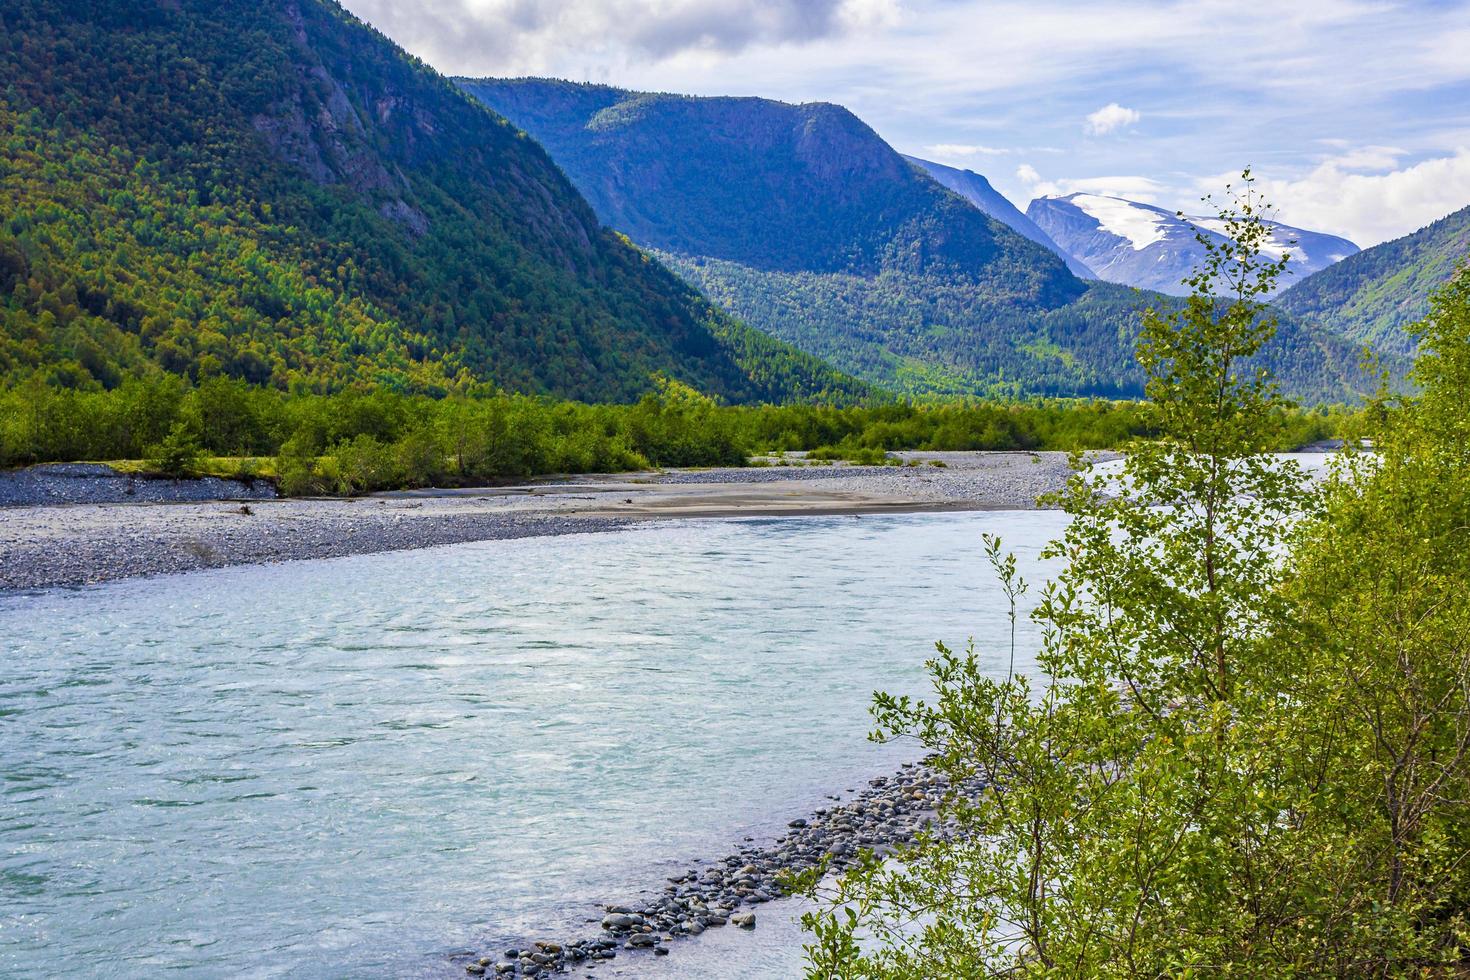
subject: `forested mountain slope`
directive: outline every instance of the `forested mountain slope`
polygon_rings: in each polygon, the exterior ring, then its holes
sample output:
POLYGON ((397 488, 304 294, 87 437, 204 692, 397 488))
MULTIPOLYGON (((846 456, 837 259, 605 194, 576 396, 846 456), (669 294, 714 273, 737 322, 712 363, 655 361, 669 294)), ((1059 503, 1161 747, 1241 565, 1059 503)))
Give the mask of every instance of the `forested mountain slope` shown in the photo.
POLYGON ((906 155, 906 160, 921 168, 938 183, 959 195, 993 218, 1005 224, 1021 235, 1045 247, 1060 256, 1074 275, 1087 279, 1097 278, 1087 266, 1066 251, 1003 195, 994 190, 986 177, 973 171, 956 168, 906 155))
POLYGON ((1060 302, 1081 293, 1058 258, 1018 236, 924 176, 846 109, 825 103, 794 105, 754 98, 701 98, 628 92, 608 87, 535 79, 505 80, 462 80, 467 90, 542 142, 608 224, 645 245, 668 252, 708 256, 773 271, 946 274, 982 283, 1001 296, 1060 302))
POLYGON ((1414 349, 1415 340, 1404 328, 1423 319, 1428 312, 1430 295, 1470 261, 1470 206, 1411 234, 1367 249, 1295 284, 1279 296, 1276 303, 1292 314, 1319 323, 1344 336, 1372 345, 1375 349, 1405 353, 1414 349))
POLYGON ((780 399, 863 389, 822 364, 728 318, 668 271, 604 228, 538 144, 334 4, 320 0, 4 0, 0 19, 0 381, 37 375, 69 385, 105 384, 160 369, 200 378, 222 373, 287 388, 329 389, 360 381, 431 392, 478 381, 584 399, 629 399, 650 388, 656 371, 733 400, 780 399))
MULTIPOLYGON (((1138 309, 1149 301, 1119 287, 1081 282, 1053 252, 994 220, 905 160, 860 120, 840 107, 823 104, 793 105, 753 98, 704 98, 631 92, 609 87, 542 79, 460 79, 463 87, 544 144, 608 225, 651 248, 730 312, 861 377, 912 395, 1137 395, 1142 381, 1132 356, 1138 309)), ((1307 398, 1341 398, 1360 385, 1351 345, 1287 323, 1271 352, 1289 389, 1307 398)))

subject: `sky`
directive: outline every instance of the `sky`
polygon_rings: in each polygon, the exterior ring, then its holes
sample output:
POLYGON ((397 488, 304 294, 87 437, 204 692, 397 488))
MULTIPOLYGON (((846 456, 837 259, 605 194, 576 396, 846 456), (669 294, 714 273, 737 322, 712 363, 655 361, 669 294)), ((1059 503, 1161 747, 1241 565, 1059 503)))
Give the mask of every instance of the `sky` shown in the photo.
POLYGON ((977 171, 1022 209, 1036 196, 1084 191, 1114 195, 1195 213, 1248 165, 1282 222, 1345 236, 1365 247, 1409 232, 1470 204, 1470 2, 1463 0, 703 0, 343 0, 346 7, 447 75, 538 75, 697 95, 753 95, 793 102, 825 101, 847 106, 901 152, 977 171))

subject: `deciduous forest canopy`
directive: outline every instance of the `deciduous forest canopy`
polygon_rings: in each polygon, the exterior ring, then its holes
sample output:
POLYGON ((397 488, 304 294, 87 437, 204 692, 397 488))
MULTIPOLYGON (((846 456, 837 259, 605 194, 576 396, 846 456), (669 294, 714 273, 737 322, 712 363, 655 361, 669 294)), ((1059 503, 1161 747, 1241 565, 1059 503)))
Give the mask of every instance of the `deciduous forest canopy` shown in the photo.
POLYGON ((124 378, 164 371, 197 380, 222 375, 285 389, 323 391, 358 383, 439 394, 479 383, 590 400, 628 401, 651 389, 657 371, 733 401, 852 396, 865 390, 825 365, 734 321, 600 223, 538 145, 333 4, 315 0, 182 0, 118 4, 96 0, 14 0, 0 11, 0 379, 39 377, 64 387, 115 386, 124 378))

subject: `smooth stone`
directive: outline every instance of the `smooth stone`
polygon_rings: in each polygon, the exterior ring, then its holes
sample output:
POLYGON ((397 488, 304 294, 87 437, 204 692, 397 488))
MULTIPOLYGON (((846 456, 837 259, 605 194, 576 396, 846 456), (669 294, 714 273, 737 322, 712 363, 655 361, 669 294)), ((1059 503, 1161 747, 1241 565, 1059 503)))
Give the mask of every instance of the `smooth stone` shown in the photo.
POLYGON ((601 924, 603 928, 611 930, 626 930, 642 924, 644 920, 642 916, 624 912, 625 913, 611 913, 604 917, 601 924))

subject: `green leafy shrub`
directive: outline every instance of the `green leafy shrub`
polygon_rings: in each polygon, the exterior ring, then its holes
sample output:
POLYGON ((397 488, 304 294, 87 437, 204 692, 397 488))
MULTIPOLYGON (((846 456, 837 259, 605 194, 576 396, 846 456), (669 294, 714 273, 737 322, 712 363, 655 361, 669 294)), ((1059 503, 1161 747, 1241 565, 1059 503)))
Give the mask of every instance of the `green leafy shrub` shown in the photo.
POLYGON ((319 464, 317 448, 309 435, 298 433, 282 445, 274 463, 279 491, 288 496, 308 496, 322 494, 334 489, 335 482, 322 472, 319 464))
POLYGON ((398 454, 394 446, 381 442, 372 435, 359 435, 332 448, 328 456, 335 471, 337 492, 349 496, 402 485, 403 475, 398 454))
POLYGON ((412 487, 424 487, 442 484, 449 471, 447 458, 443 445, 435 432, 427 428, 415 428, 401 438, 394 446, 394 473, 396 477, 377 488, 385 489, 400 485, 412 487))
MULTIPOLYGON (((1138 357, 1148 377, 1146 417, 1156 439, 1134 441, 1123 461, 1125 481, 1109 489, 1080 473, 1057 499, 1071 520, 1042 556, 1067 562, 1032 612, 1043 633, 1035 674, 995 671, 993 651, 939 649, 930 664, 933 698, 876 696, 877 738, 915 737, 954 786, 987 788, 950 794, 939 805, 952 834, 930 834, 890 857, 866 856, 828 887, 816 871, 794 884, 825 901, 806 917, 810 977, 1377 977, 1459 975, 1470 953, 1470 539, 1465 520, 1470 494, 1470 272, 1437 299, 1417 373, 1423 396, 1374 409, 1376 458, 1349 457, 1347 472, 1319 486, 1270 458, 1291 415, 1269 377, 1246 362, 1275 329, 1262 303, 1285 263, 1261 256, 1268 234, 1248 177, 1237 207, 1221 213, 1231 244, 1212 244, 1183 307, 1147 314, 1138 357)), ((1023 582, 996 537, 985 548, 1009 602, 1012 667, 1023 582)))
POLYGON ((150 448, 147 453, 146 462, 150 469, 167 476, 181 478, 196 475, 200 469, 204 453, 204 448, 193 426, 181 421, 176 423, 167 436, 159 443, 150 448))

